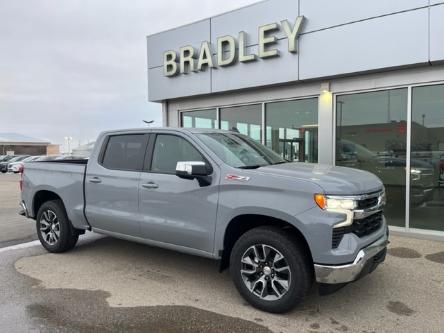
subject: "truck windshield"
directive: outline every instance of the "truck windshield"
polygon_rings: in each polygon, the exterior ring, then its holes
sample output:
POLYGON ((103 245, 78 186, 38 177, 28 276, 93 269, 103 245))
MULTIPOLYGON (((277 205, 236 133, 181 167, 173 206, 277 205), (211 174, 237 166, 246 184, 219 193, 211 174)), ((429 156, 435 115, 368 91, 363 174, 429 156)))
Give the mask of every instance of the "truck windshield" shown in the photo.
POLYGON ((277 164, 286 163, 287 161, 270 149, 261 144, 258 143, 246 136, 240 134, 222 133, 204 133, 197 135, 204 143, 210 149, 223 161, 232 167, 246 169, 253 169, 265 166, 277 164))

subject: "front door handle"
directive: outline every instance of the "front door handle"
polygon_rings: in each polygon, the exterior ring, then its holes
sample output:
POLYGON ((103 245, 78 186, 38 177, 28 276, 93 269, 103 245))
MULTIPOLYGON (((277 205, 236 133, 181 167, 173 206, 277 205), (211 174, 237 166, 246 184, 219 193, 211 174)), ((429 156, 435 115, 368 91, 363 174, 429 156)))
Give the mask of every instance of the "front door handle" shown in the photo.
POLYGON ((97 184, 102 182, 100 178, 98 177, 93 177, 89 179, 89 182, 92 183, 97 184))
POLYGON ((142 184, 142 188, 143 187, 147 189, 157 189, 159 187, 158 184, 157 184, 153 182, 148 182, 150 183, 146 183, 142 184))

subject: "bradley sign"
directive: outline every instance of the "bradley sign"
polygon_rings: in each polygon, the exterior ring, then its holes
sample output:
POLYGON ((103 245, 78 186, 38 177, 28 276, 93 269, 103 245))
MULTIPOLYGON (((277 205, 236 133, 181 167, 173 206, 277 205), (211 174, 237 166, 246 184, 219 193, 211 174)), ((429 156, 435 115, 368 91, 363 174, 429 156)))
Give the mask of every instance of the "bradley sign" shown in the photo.
POLYGON ((263 59, 279 56, 279 50, 274 47, 277 42, 277 38, 276 33, 281 30, 283 31, 288 40, 288 52, 293 53, 297 53, 298 49, 297 41, 304 21, 304 16, 298 16, 294 24, 285 19, 279 23, 272 23, 258 27, 258 50, 257 54, 247 52, 247 34, 243 31, 239 32, 237 39, 232 36, 217 37, 216 48, 216 54, 213 54, 209 41, 203 41, 198 51, 192 45, 187 45, 180 48, 178 53, 172 49, 164 53, 164 75, 168 77, 195 72, 203 71, 207 68, 215 68, 233 65, 238 62, 246 63, 256 61, 260 58, 263 59))

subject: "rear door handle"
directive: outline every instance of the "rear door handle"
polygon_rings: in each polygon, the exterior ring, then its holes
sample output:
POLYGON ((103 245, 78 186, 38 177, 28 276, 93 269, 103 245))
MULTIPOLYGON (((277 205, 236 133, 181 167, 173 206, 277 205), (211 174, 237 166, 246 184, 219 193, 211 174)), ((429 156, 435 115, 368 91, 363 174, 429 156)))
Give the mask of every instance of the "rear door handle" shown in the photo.
POLYGON ((94 178, 90 178, 89 181, 91 183, 97 184, 102 182, 100 178, 98 177, 92 177, 94 178))
POLYGON ((146 183, 142 184, 142 188, 143 187, 147 189, 157 189, 159 187, 158 184, 157 184, 153 182, 148 182, 150 183, 146 183))

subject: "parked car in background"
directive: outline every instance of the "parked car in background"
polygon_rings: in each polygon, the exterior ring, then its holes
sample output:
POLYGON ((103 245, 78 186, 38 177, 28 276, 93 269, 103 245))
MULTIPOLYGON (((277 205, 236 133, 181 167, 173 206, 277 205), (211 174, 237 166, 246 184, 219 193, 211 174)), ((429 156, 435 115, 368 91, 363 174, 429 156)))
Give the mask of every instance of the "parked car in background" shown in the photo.
POLYGON ((28 155, 20 155, 12 158, 7 161, 4 161, 0 163, 0 170, 3 174, 4 173, 8 172, 8 165, 11 163, 15 162, 19 162, 23 160, 28 157, 30 156, 28 155))
POLYGON ((49 156, 42 156, 35 160, 35 162, 50 161, 56 160, 59 156, 60 155, 53 155, 49 156))
POLYGON ((10 160, 16 156, 14 155, 2 155, 0 158, 0 163, 2 162, 6 162, 10 160))
MULTIPOLYGON (((405 178, 406 157, 398 157, 392 152, 385 151, 378 154, 371 151, 365 147, 349 140, 342 139, 338 142, 337 149, 337 163, 342 166, 360 169, 370 172, 378 176, 382 180, 386 187, 389 204, 396 204, 403 201, 405 196, 406 176, 405 178)), ((416 157, 411 159, 411 204, 414 206, 420 206, 432 200, 434 196, 434 188, 436 185, 436 173, 432 164, 416 157)))
POLYGON ((13 162, 8 164, 8 172, 18 173, 22 170, 25 163, 34 161, 42 157, 43 156, 30 156, 18 162, 13 162))
POLYGON ((82 156, 66 155, 61 155, 63 156, 59 156, 54 160, 81 160, 86 158, 82 156))

